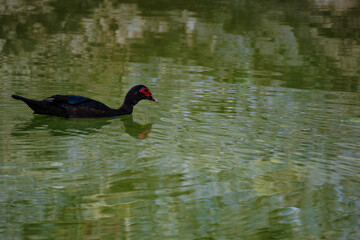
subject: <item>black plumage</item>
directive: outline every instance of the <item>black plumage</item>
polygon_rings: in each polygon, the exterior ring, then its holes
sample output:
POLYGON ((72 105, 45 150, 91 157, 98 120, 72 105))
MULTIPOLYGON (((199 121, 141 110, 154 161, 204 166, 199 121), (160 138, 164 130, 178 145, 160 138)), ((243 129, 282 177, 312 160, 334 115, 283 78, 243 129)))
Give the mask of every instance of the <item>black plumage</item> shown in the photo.
POLYGON ((24 102, 37 114, 41 114, 57 116, 68 118, 87 118, 108 117, 121 116, 119 115, 131 114, 135 105, 142 99, 146 99, 158 102, 155 98, 153 98, 151 93, 147 87, 143 85, 136 85, 130 89, 126 95, 123 103, 121 107, 117 109, 113 109, 102 103, 92 99, 85 97, 73 95, 54 95, 43 100, 38 101, 29 99, 16 95, 11 95, 15 99, 21 100, 24 102))

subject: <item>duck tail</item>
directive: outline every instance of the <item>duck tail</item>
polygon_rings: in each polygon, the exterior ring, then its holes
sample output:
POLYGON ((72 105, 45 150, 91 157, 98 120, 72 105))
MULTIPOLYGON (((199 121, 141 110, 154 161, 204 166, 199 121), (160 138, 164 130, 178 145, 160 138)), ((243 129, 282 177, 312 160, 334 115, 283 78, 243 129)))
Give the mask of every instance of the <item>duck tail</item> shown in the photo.
POLYGON ((12 95, 12 98, 23 101, 25 103, 35 112, 33 113, 38 113, 42 114, 46 108, 47 107, 47 103, 42 101, 39 101, 28 99, 24 97, 16 95, 12 95))
POLYGON ((25 101, 30 99, 25 98, 21 96, 16 95, 12 95, 12 98, 19 100, 25 101))

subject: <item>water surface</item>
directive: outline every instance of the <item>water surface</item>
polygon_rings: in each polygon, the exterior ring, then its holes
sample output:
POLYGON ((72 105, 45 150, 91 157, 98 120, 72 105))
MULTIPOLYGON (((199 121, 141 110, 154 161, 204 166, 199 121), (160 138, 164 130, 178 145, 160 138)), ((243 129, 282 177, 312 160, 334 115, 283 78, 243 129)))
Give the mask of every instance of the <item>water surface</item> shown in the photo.
POLYGON ((0 239, 360 239, 360 164, 359 25, 360 7, 358 1, 230 1, 173 1, 8 1, 0 4, 0 157, 0 239), (42 99, 55 94, 75 94, 93 98, 113 107, 119 107, 128 89, 135 84, 145 84, 160 102, 141 101, 136 107, 132 116, 98 119, 66 119, 36 115, 24 104, 11 98, 13 93, 36 99, 42 99))

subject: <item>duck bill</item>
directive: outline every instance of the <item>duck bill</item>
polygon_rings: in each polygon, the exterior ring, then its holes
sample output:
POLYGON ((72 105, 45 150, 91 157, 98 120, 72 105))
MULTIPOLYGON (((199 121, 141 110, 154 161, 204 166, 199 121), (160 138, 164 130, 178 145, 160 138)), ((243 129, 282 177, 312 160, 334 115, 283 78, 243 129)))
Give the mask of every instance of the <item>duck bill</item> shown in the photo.
POLYGON ((155 98, 151 96, 150 96, 149 100, 153 101, 157 103, 158 103, 158 100, 155 98))

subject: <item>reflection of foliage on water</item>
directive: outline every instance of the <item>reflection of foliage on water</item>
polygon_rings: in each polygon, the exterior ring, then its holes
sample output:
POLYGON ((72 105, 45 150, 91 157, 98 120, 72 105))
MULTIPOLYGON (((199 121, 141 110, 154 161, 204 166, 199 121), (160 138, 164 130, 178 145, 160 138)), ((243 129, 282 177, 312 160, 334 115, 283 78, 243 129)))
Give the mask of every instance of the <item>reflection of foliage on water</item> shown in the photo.
POLYGON ((0 51, 6 55, 2 57, 6 59, 3 69, 18 75, 23 75, 46 79, 61 67, 63 76, 57 76, 55 81, 69 81, 72 77, 81 87, 89 77, 97 79, 101 72, 103 81, 115 75, 121 78, 128 75, 130 70, 125 61, 150 63, 152 69, 158 64, 153 62, 155 57, 170 58, 182 64, 190 63, 214 69, 210 74, 222 81, 235 81, 249 76, 256 77, 258 84, 277 85, 279 80, 283 86, 299 88, 316 88, 358 91, 351 77, 357 76, 358 56, 358 31, 359 7, 357 1, 347 0, 342 5, 334 0, 327 3, 296 1, 288 1, 275 4, 271 1, 220 1, 215 4, 211 1, 174 1, 170 4, 166 1, 141 1, 121 3, 113 1, 44 1, 27 2, 19 1, 12 5, 4 5, 1 17, 2 25, 0 29, 0 51), (267 72, 275 81, 264 81, 257 75, 257 71, 267 72), (341 74, 349 77, 347 82, 337 83, 337 77, 341 74), (30 56, 32 62, 18 59, 14 56, 30 56), (89 75, 83 78, 76 76, 86 69, 89 75), (315 72, 319 77, 316 82, 309 76, 315 72))
POLYGON ((356 29, 358 3, 354 1, 294 1, 249 1, 211 0, 141 1, 76 1, 6 1, 0 8, 0 80, 0 122, 3 126, 0 132, 1 182, 2 235, 11 238, 56 238, 60 236, 67 239, 103 238, 161 239, 166 234, 173 239, 235 239, 240 236, 251 239, 270 239, 343 238, 359 232, 357 211, 359 182, 358 109, 358 41, 356 29), (38 99, 54 94, 73 93, 97 99, 114 107, 118 106, 131 85, 141 82, 145 83, 160 101, 158 106, 143 102, 136 107, 134 118, 146 123, 155 121, 156 125, 133 122, 132 115, 109 119, 92 119, 32 118, 29 108, 10 99, 11 91, 38 99), (318 91, 310 88, 338 90, 342 91, 318 91), (336 5, 346 3, 348 7, 336 5))

